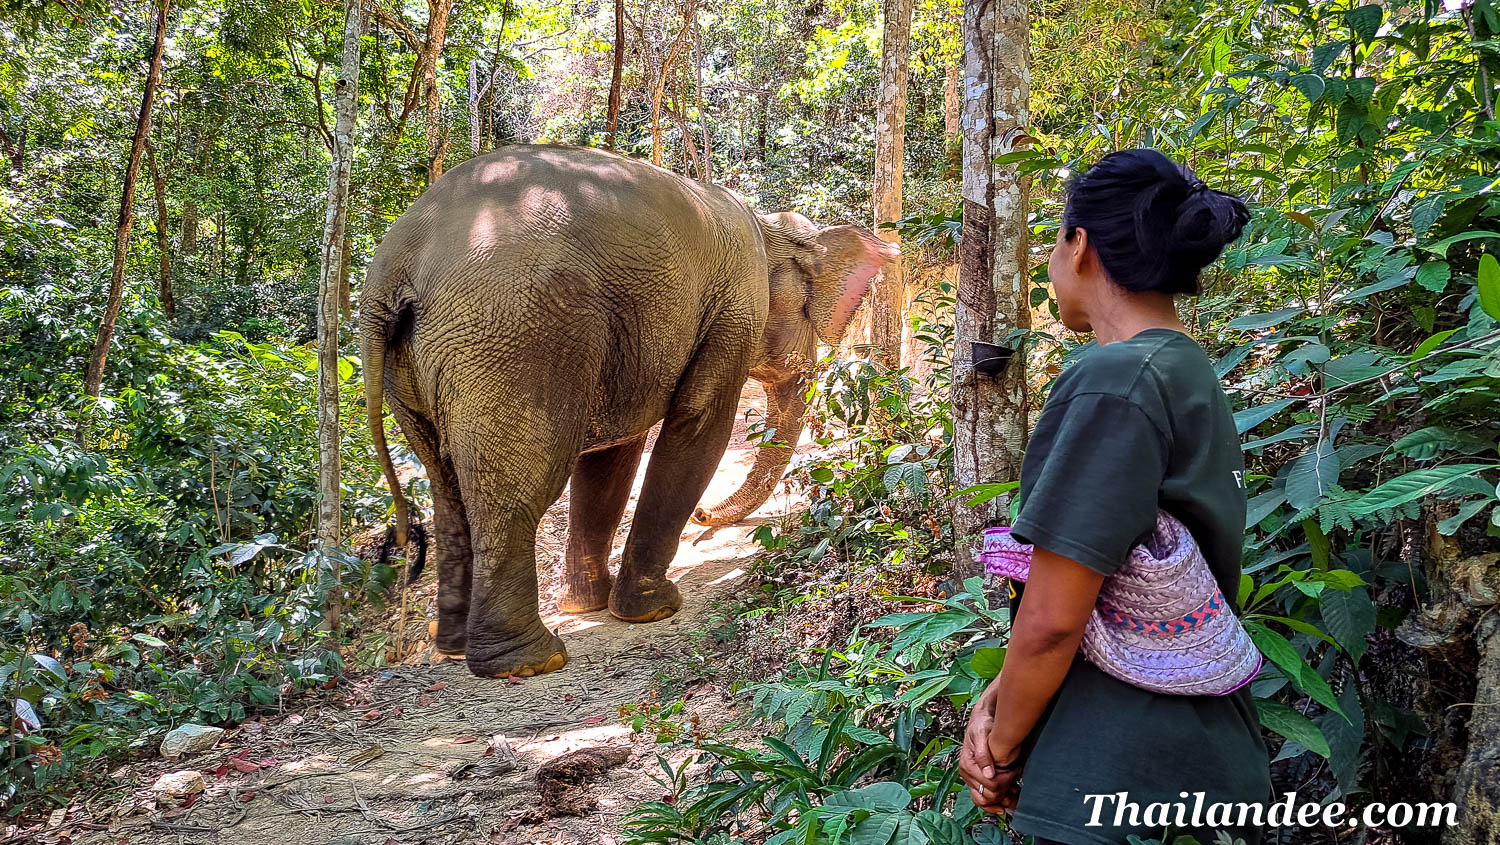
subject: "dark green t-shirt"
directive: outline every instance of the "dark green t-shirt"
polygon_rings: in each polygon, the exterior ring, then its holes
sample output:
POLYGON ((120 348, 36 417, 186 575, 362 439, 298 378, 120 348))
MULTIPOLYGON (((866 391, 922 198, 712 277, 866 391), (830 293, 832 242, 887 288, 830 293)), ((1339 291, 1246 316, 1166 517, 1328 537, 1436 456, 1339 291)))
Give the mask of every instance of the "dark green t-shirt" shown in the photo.
MULTIPOLYGON (((1243 457, 1230 410, 1209 359, 1190 337, 1172 330, 1152 329, 1091 351, 1057 380, 1028 445, 1022 470, 1021 507, 1012 534, 1107 575, 1124 563, 1130 550, 1152 530, 1159 507, 1181 520, 1196 539, 1225 596, 1237 596, 1246 509, 1243 457)), ((1073 845, 1123 843, 1128 835, 1159 836, 1163 828, 1144 824, 1150 802, 1186 803, 1190 814, 1198 792, 1203 792, 1204 816, 1212 802, 1265 802, 1270 796, 1268 761, 1248 688, 1223 697, 1158 695, 1110 677, 1079 656, 1032 736, 1013 828, 1073 845), (1086 796, 1123 793, 1139 808, 1139 825, 1114 826, 1119 801, 1087 800, 1086 796)), ((1260 830, 1230 830, 1253 845, 1260 841, 1260 830)), ((1213 842, 1212 830, 1198 830, 1200 841, 1213 842)), ((996 718, 1005 718, 1001 701, 996 718)))

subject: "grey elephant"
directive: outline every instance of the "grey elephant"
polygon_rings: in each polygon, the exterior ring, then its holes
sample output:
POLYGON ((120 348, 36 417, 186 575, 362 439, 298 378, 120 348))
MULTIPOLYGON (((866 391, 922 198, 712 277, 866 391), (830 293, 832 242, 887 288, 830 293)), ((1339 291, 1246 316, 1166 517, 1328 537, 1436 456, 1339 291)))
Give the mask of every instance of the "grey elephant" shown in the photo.
MULTIPOLYGON (((837 342, 875 275, 896 250, 857 226, 818 227, 797 213, 760 216, 730 190, 687 180, 657 167, 598 149, 518 145, 465 162, 440 178, 393 224, 376 253, 359 302, 369 431, 395 501, 398 535, 407 524, 407 506, 385 443, 382 402, 386 400, 431 481, 439 576, 436 646, 444 653, 465 656, 471 672, 481 676, 529 675, 560 669, 568 660, 563 642, 540 620, 534 546, 539 519, 572 478, 562 609, 573 613, 605 608, 624 621, 662 620, 681 607, 681 594, 665 575, 681 536, 727 447, 743 385, 751 374, 766 386, 769 426, 794 445, 804 414, 796 357, 814 358, 816 341, 837 342), (626 506, 648 431, 662 421, 615 582, 607 570, 612 538, 626 506)), ((722 506, 696 512, 705 523, 738 519, 765 501, 791 454, 784 449, 762 449, 747 483, 722 506)))

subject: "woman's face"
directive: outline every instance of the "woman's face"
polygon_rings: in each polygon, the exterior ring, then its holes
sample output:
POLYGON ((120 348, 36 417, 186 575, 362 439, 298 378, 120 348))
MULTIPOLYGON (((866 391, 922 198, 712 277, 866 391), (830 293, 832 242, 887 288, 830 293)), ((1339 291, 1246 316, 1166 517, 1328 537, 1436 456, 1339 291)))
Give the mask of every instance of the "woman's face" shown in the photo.
POLYGON ((1065 236, 1066 227, 1059 226, 1057 239, 1049 259, 1048 274, 1057 300, 1059 318, 1066 328, 1076 332, 1087 332, 1092 330, 1088 305, 1091 280, 1083 275, 1087 262, 1087 254, 1090 250, 1086 230, 1076 228, 1071 242, 1065 236))

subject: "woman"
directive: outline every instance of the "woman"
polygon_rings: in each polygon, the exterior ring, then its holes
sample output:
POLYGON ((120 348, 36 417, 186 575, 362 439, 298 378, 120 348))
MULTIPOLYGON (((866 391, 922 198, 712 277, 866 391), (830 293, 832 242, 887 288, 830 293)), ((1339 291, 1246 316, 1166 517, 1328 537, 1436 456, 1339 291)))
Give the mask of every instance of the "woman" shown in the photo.
MULTIPOLYGON (((1098 346, 1057 380, 1029 443, 1022 471, 1021 509, 1011 531, 1016 541, 1035 544, 1029 579, 1017 596, 1005 668, 975 704, 961 754, 960 771, 977 805, 992 813, 1009 812, 1011 827, 1044 843, 1118 845, 1133 833, 1149 839, 1165 833, 1141 811, 1154 801, 1193 806, 1200 792, 1203 802, 1265 802, 1269 797, 1268 760, 1247 688, 1220 697, 1155 694, 1110 677, 1077 654, 1085 626, 1103 582, 1154 527, 1159 507, 1189 528, 1224 595, 1237 596, 1246 508, 1243 459, 1232 416, 1210 360, 1191 338, 1175 312, 1174 294, 1197 294, 1199 272, 1238 236, 1250 216, 1240 199, 1209 189, 1187 170, 1153 150, 1129 150, 1108 155, 1068 186, 1067 205, 1048 269, 1065 327, 1095 334, 1098 346)), ((1213 831, 1188 825, 1176 828, 1212 843, 1213 831)), ((1260 830, 1229 828, 1251 845, 1260 841, 1260 830)))

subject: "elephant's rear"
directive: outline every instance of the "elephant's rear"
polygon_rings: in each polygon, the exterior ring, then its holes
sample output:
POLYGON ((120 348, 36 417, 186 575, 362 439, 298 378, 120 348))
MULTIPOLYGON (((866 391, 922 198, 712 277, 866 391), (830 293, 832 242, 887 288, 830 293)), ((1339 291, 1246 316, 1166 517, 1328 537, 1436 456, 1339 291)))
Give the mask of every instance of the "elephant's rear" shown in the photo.
POLYGON ((392 228, 371 273, 380 272, 362 302, 381 299, 363 327, 381 329, 391 343, 409 343, 419 395, 414 402, 440 418, 456 405, 486 404, 504 415, 512 431, 581 423, 575 451, 631 436, 660 419, 715 310, 723 308, 708 277, 723 271, 723 240, 739 238, 749 252, 753 222, 745 209, 743 228, 725 224, 720 198, 655 167, 598 150, 521 146, 467 162, 444 175, 392 228), (474 396, 476 380, 498 395, 474 396))

